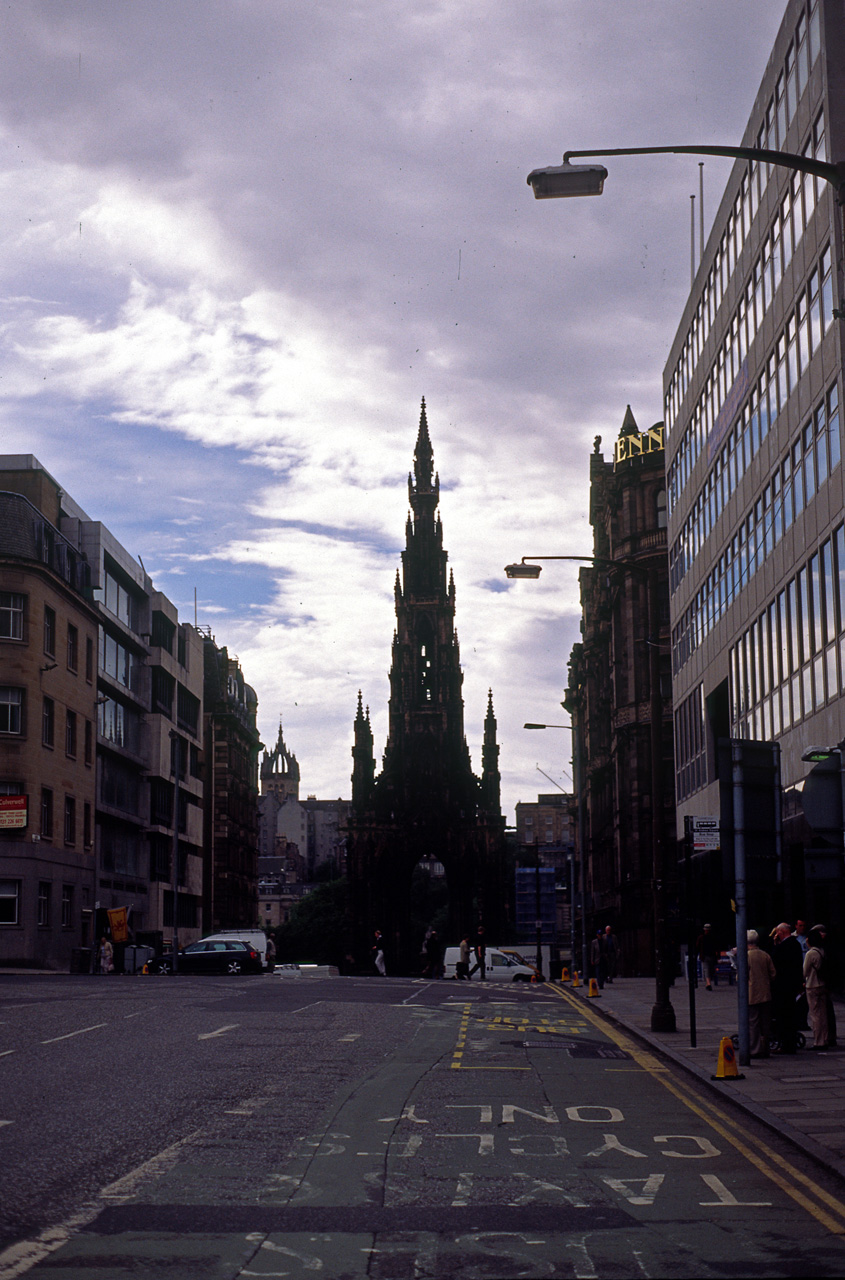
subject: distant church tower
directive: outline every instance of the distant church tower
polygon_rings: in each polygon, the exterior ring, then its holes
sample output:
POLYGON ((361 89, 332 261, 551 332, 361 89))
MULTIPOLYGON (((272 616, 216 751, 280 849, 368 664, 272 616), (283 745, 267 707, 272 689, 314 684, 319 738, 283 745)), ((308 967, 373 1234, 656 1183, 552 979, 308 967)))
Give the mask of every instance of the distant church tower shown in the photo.
POLYGON ((280 720, 278 738, 275 746, 271 752, 264 752, 260 768, 260 787, 261 795, 274 795, 282 803, 289 799, 299 799, 300 769, 295 755, 289 751, 284 742, 282 725, 280 720))
POLYGON ((439 488, 423 399, 409 492, 411 510, 406 525, 406 545, 394 588, 397 625, 392 644, 388 736, 381 774, 376 777, 370 719, 359 694, 354 733, 349 859, 355 917, 362 948, 378 926, 388 941, 388 960, 397 972, 413 970, 422 937, 411 936, 410 887, 414 867, 425 857, 444 863, 449 891, 450 921, 448 943, 458 943, 462 933, 482 923, 494 943, 502 906, 503 833, 495 717, 490 693, 485 723, 482 778, 474 777, 464 731, 463 681, 455 626, 455 586, 442 543, 442 526, 438 512, 439 488))

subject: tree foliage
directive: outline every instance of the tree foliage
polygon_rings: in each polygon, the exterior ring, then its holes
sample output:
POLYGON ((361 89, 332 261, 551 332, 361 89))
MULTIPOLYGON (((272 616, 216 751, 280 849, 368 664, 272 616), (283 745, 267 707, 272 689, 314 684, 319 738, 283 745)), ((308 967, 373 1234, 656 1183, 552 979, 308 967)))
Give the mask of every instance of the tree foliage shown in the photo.
POLYGON ((312 963, 337 965, 343 971, 349 971, 348 958, 352 949, 352 934, 350 918, 350 893, 348 881, 343 878, 318 885, 292 909, 288 923, 278 928, 275 935, 278 962, 312 963))

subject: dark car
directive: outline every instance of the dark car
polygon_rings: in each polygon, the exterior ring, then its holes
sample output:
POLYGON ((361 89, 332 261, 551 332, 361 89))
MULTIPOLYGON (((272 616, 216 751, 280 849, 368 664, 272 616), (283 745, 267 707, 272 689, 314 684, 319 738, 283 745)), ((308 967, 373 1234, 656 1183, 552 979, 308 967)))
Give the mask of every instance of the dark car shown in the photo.
MULTIPOLYGON (((232 939, 228 940, 201 940, 191 944, 178 953, 178 972, 196 974, 230 974, 234 975, 263 972, 260 954, 247 942, 232 939)), ((172 955, 163 955, 148 963, 149 972, 159 974, 172 974, 174 968, 172 955)))

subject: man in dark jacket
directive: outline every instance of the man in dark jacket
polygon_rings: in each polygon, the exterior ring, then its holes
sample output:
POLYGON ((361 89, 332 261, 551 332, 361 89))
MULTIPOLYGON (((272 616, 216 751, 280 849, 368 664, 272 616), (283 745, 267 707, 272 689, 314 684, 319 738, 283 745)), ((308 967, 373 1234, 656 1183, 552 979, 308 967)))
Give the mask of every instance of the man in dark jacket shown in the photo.
POLYGON ((775 1023, 775 1034, 780 1044, 780 1053, 793 1054, 797 1051, 798 1020, 798 1008, 797 1001, 803 990, 803 954, 800 942, 792 934, 790 925, 784 922, 777 926, 773 932, 774 945, 772 955, 776 972, 772 987, 773 1008, 775 1023))

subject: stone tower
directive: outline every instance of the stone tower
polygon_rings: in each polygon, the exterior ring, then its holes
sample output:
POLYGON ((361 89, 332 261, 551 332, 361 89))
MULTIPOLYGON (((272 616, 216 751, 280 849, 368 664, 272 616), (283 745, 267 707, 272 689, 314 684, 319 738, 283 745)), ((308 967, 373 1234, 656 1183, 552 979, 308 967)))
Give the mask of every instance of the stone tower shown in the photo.
POLYGON ((375 775, 372 730, 360 694, 354 730, 349 866, 356 923, 362 948, 377 926, 385 935, 394 972, 412 969, 422 940, 415 936, 410 917, 410 886, 414 867, 424 858, 443 863, 449 890, 449 943, 459 942, 462 931, 473 930, 482 921, 491 940, 498 926, 503 897, 502 875, 503 823, 500 807, 496 724, 490 694, 485 725, 482 780, 474 776, 464 731, 463 679, 455 623, 455 582, 447 566, 439 508, 439 478, 435 473, 424 400, 408 489, 411 510, 406 525, 406 545, 394 586, 396 619, 390 675, 389 727, 381 774, 375 775))
POLYGON ((264 752, 260 768, 260 785, 261 795, 274 795, 282 803, 289 799, 299 799, 300 770, 296 757, 284 744, 282 724, 280 720, 277 742, 271 752, 264 752))

